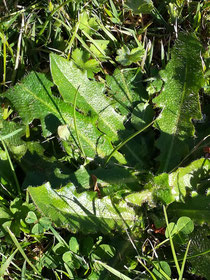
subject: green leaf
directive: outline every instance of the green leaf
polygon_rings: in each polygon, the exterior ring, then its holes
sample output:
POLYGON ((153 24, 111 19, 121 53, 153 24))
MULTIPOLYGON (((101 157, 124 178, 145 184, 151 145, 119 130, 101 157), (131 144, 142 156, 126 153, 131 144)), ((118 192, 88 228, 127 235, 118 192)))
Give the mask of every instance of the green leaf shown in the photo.
POLYGON ((210 199, 209 196, 201 195, 199 195, 195 197, 189 197, 185 199, 185 203, 174 203, 168 208, 168 212, 171 216, 176 217, 186 216, 191 218, 196 224, 201 224, 201 225, 205 223, 209 225, 210 225, 210 202, 209 204, 210 199))
POLYGON ((106 261, 113 257, 114 257, 116 249, 112 246, 107 244, 102 244, 100 245, 99 245, 91 256, 92 258, 101 260, 106 261))
POLYGON ((88 236, 86 238, 85 236, 82 240, 82 246, 81 251, 82 255, 87 256, 90 254, 92 249, 94 245, 94 241, 92 237, 88 236))
POLYGON ((145 202, 149 203, 150 205, 154 204, 153 200, 152 199, 152 194, 150 190, 144 190, 140 192, 136 192, 126 196, 125 200, 127 201, 125 202, 131 203, 138 206, 142 206, 145 202))
POLYGON ((41 217, 39 220, 39 224, 44 228, 42 229, 49 230, 50 226, 51 226, 51 222, 49 218, 45 217, 41 217))
MULTIPOLYGON (((187 191, 188 190, 192 192, 194 191, 198 192, 201 187, 203 182, 205 182, 203 191, 206 192, 209 178, 210 160, 202 158, 193 162, 187 166, 178 169, 174 172, 170 174, 164 173, 154 177, 145 185, 143 190, 139 192, 134 192, 126 196, 125 199, 126 201, 136 205, 140 206, 146 201, 151 207, 155 206, 157 202, 161 202, 167 205, 175 201, 183 201, 184 197, 186 197, 187 191)), ((203 209, 203 215, 200 211, 195 212, 192 207, 191 215, 202 218, 206 215, 207 219, 206 221, 209 221, 208 208, 208 200, 203 199, 204 204, 199 206, 197 203, 198 208, 203 209)), ((176 208, 178 213, 182 213, 182 216, 188 216, 187 210, 190 205, 187 201, 184 205, 179 203, 175 204, 173 203, 170 209, 174 209, 174 214, 176 214, 176 208), (184 212, 185 207, 187 212, 184 212), (176 207, 172 208, 174 204, 176 207)), ((195 198, 191 198, 189 199, 195 200, 195 198)), ((190 208, 189 210, 189 216, 190 214, 190 208)))
POLYGON ((160 172, 169 171, 177 165, 186 154, 188 146, 186 141, 191 137, 193 137, 195 132, 194 127, 192 123, 192 119, 201 119, 201 112, 198 93, 203 84, 202 64, 200 59, 201 45, 198 39, 192 34, 180 33, 172 50, 171 59, 164 70, 159 73, 165 83, 162 92, 152 101, 163 110, 154 125, 160 130, 161 134, 156 146, 160 149, 160 154, 159 158, 160 164, 160 172))
POLYGON ((44 231, 44 229, 41 224, 38 223, 34 225, 31 231, 32 233, 33 234, 38 235, 43 233, 44 231))
POLYGON ((207 278, 205 279, 209 279, 210 271, 210 265, 209 267, 210 259, 210 246, 209 233, 210 235, 209 227, 204 225, 204 226, 200 227, 196 227, 191 236, 192 241, 189 250, 189 254, 188 254, 191 265, 189 269, 192 274, 195 274, 207 278), (197 257, 191 258, 192 256, 196 256, 197 254, 197 257))
POLYGON ((87 116, 89 116, 98 123, 98 128, 108 136, 114 141, 118 139, 118 133, 120 130, 124 130, 123 117, 117 114, 107 98, 104 94, 104 86, 101 84, 94 81, 90 81, 87 77, 86 74, 81 72, 74 64, 59 56, 51 53, 50 60, 51 70, 53 79, 59 90, 65 102, 71 103, 73 104, 75 94, 78 92, 77 97, 77 101, 76 105, 81 112, 87 116))
POLYGON ((48 136, 51 134, 50 129, 51 119, 47 120, 48 115, 52 114, 57 117, 55 117, 53 121, 61 122, 56 118, 59 116, 59 109, 58 111, 60 100, 52 96, 50 88, 54 85, 52 83, 44 74, 32 72, 22 80, 22 82, 9 89, 4 95, 5 97, 9 99, 15 108, 17 110, 25 125, 27 125, 35 119, 40 119, 42 126, 44 136, 48 136))
POLYGON ((29 211, 25 219, 26 222, 30 224, 33 223, 35 223, 37 221, 37 217, 35 213, 33 211, 29 211))
POLYGON ((154 262, 155 268, 151 271, 155 274, 154 275, 158 277, 158 279, 164 280, 166 279, 161 272, 162 270, 168 277, 168 279, 172 279, 170 278, 171 274, 171 269, 168 263, 164 261, 159 261, 161 262, 154 262))
POLYGON ((82 70, 86 70, 87 72, 88 77, 93 77, 93 73, 96 73, 100 71, 100 66, 99 61, 98 61, 95 59, 90 59, 90 55, 87 51, 77 48, 72 53, 72 58, 77 66, 82 70))
POLYGON ((66 263, 71 263, 72 261, 72 254, 69 250, 68 252, 65 252, 62 257, 63 261, 66 263))
POLYGON ((75 237, 71 237, 69 243, 69 247, 71 251, 75 253, 79 252, 79 244, 76 238, 75 237))
POLYGON ((131 118, 131 121, 134 127, 138 130, 142 129, 147 124, 151 122, 154 116, 154 112, 151 105, 147 103, 139 103, 135 108, 133 114, 131 118))
MULTIPOLYGON (((5 181, 6 182, 10 184, 11 186, 15 186, 15 182, 11 168, 7 157, 7 153, 1 149, 0 150, 0 176, 2 180, 2 177, 5 181)), ((15 194, 16 192, 15 187, 13 187, 12 190, 15 194)))
POLYGON ((87 34, 91 35, 95 33, 99 28, 99 26, 95 17, 91 17, 91 19, 87 12, 83 12, 80 16, 80 23, 79 27, 80 29, 85 31, 87 34))
POLYGON ((171 222, 172 223, 169 223, 166 229, 165 233, 165 237, 168 238, 169 238, 169 233, 173 238, 173 234, 174 235, 178 233, 177 226, 175 223, 171 222))
POLYGON ((182 216, 182 217, 178 219, 177 224, 177 232, 181 232, 186 235, 190 234, 194 229, 194 225, 192 220, 188 217, 186 217, 182 216))
POLYGON ((140 61, 143 57, 145 52, 145 50, 143 46, 140 46, 131 50, 125 45, 122 48, 117 51, 118 56, 116 57, 116 61, 123 65, 124 66, 128 66, 132 64, 132 63, 136 63, 140 61))
MULTIPOLYGON (((76 141, 75 125, 73 119, 74 114, 73 107, 53 95, 50 89, 53 85, 44 74, 32 72, 22 80, 23 81, 7 91, 4 95, 8 98, 19 113, 25 125, 27 125, 35 119, 40 119, 42 127, 43 135, 46 137, 56 132, 59 125, 64 124, 62 125, 68 124, 71 135, 71 140, 74 144, 74 149, 78 148, 76 141)), ((78 132, 86 157, 94 158, 96 154, 102 157, 109 155, 113 148, 111 143, 92 123, 92 119, 76 111, 75 113, 78 132)), ((102 121, 102 126, 107 120, 107 125, 110 129, 110 135, 112 135, 111 130, 117 139, 117 131, 124 128, 121 116, 116 113, 111 107, 100 114, 102 121), (107 118, 102 118, 102 114, 107 115, 107 118)), ((116 156, 120 162, 126 162, 119 153, 116 156)), ((71 84, 67 83, 67 95, 71 88, 71 84)), ((96 83, 92 90, 96 90, 99 85, 96 83)), ((82 86, 86 86, 84 82, 82 86)), ((107 102, 103 104, 107 106, 107 102)), ((103 130, 101 126, 99 127, 103 130)))
POLYGON ((119 69, 117 68, 114 72, 112 76, 108 75, 106 75, 106 79, 107 83, 110 88, 110 93, 114 100, 118 101, 117 102, 115 106, 123 115, 127 115, 130 109, 134 106, 135 102, 138 102, 142 100, 147 99, 147 95, 145 91, 145 89, 142 84, 142 74, 139 70, 131 69, 119 69))
POLYGON ((115 203, 111 198, 107 197, 100 199, 95 196, 97 196, 96 192, 85 192, 78 194, 74 186, 68 185, 58 190, 53 190, 48 182, 40 187, 28 187, 28 191, 30 194, 34 203, 43 214, 51 219, 57 226, 64 227, 68 227, 73 232, 81 231, 86 234, 90 233, 103 232, 107 233, 114 229, 124 230, 129 225, 135 224, 135 211, 123 201, 115 203))
POLYGON ((109 44, 109 40, 94 40, 94 45, 93 42, 90 46, 90 49, 95 56, 100 59, 100 61, 106 60, 105 53, 106 55, 108 44, 109 44))
POLYGON ((128 277, 119 271, 104 263, 98 260, 95 260, 95 262, 99 264, 105 268, 109 271, 114 275, 118 277, 119 279, 124 280, 130 280, 132 279, 128 277))
POLYGON ((125 200, 136 205, 140 206, 144 203, 146 202, 151 206, 149 207, 153 207, 157 204, 156 203, 161 201, 161 202, 165 204, 169 204, 174 201, 174 198, 171 191, 171 188, 168 181, 168 174, 164 173, 160 175, 153 178, 150 182, 145 185, 144 190, 143 190, 139 192, 135 192, 127 196, 126 196, 125 200))
POLYGON ((177 201, 183 199, 181 198, 186 196, 187 190, 196 192, 200 189, 202 188, 202 184, 206 185, 207 187, 208 182, 209 174, 208 176, 210 169, 210 160, 208 159, 203 158, 196 160, 189 164, 188 166, 179 168, 174 172, 170 174, 169 175, 169 179, 170 185, 172 188, 172 192, 174 197, 177 201))
POLYGON ((148 14, 152 12, 153 8, 154 8, 153 3, 151 0, 127 0, 126 3, 127 6, 131 9, 132 9, 133 13, 136 14, 142 13, 144 14, 148 14))

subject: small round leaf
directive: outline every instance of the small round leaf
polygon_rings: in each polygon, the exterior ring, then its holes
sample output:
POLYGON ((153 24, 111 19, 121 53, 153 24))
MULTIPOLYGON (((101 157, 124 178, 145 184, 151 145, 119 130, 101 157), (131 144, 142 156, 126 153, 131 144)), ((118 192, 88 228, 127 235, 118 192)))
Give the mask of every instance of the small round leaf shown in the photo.
POLYGON ((79 250, 79 244, 76 238, 75 237, 71 237, 69 242, 69 246, 70 250, 74 252, 75 253, 77 253, 79 250))
POLYGON ((43 233, 44 231, 43 227, 38 223, 34 225, 31 232, 32 232, 32 234, 38 235, 43 233))
POLYGON ((177 222, 177 231, 187 235, 187 234, 191 234, 189 233, 193 232, 194 228, 194 224, 192 220, 188 217, 182 216, 184 217, 179 218, 177 222))
POLYGON ((37 221, 37 217, 35 213, 33 211, 29 211, 26 218, 25 219, 26 223, 27 223, 31 224, 36 222, 37 221))
POLYGON ((166 229, 165 234, 166 238, 169 238, 169 232, 171 236, 175 235, 177 232, 177 225, 174 223, 169 223, 169 224, 166 229))
POLYGON ((65 252, 62 257, 62 258, 65 263, 69 263, 72 262, 72 254, 69 250, 68 252, 65 252))

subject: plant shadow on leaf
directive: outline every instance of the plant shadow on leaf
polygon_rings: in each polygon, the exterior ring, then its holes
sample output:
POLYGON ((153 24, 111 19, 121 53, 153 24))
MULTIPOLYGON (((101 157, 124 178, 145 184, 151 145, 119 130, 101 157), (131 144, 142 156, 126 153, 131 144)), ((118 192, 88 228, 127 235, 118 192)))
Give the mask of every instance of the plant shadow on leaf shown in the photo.
POLYGON ((203 76, 202 67, 200 59, 201 46, 199 40, 192 34, 180 33, 178 38, 172 50, 172 55, 171 59, 168 63, 165 70, 160 71, 160 75, 165 83, 161 93, 152 100, 162 111, 156 122, 156 127, 161 131, 161 135, 158 140, 157 145, 161 152, 159 159, 161 160, 160 172, 166 172, 170 171, 179 163, 181 158, 186 154, 186 148, 189 144, 188 141, 194 136, 195 132, 194 126, 191 120, 194 119, 199 120, 201 117, 201 111, 199 97, 199 91, 203 85, 203 76), (180 140, 183 142, 181 146, 180 140), (185 142, 188 145, 184 146, 185 142))
MULTIPOLYGON (((196 224, 201 224, 205 223, 210 224, 210 205, 208 192, 209 186, 209 159, 204 159, 200 167, 196 169, 196 165, 193 171, 187 174, 182 173, 182 169, 176 174, 177 178, 177 182, 178 188, 180 184, 180 190, 182 196, 183 194, 184 203, 175 202, 168 207, 168 213, 174 217, 189 216, 196 224)), ((193 162, 191 167, 193 169, 193 162)))
MULTIPOLYGON (((46 94, 56 109, 63 122, 65 123, 65 121, 62 115, 62 113, 59 107, 54 100, 52 95, 49 93, 49 89, 47 89, 45 85, 41 79, 40 79, 39 75, 35 72, 34 73, 35 75, 40 84, 44 90, 46 94)), ((51 82, 51 78, 46 75, 45 77, 51 82)))
POLYGON ((134 223, 135 219, 135 214, 132 208, 129 208, 126 203, 121 202, 117 205, 109 198, 98 199, 96 192, 84 192, 81 194, 77 194, 74 186, 70 185, 56 191, 51 188, 49 183, 47 183, 37 188, 29 187, 28 190, 34 202, 38 208, 54 222, 56 226, 68 227, 69 231, 76 232, 80 231, 87 234, 90 233, 94 233, 98 232, 109 233, 114 229, 125 230, 127 226, 127 223, 134 223))
POLYGON ((45 121, 46 129, 52 133, 52 134, 57 132, 57 128, 62 124, 60 120, 54 115, 53 114, 49 114, 45 117, 45 121))
POLYGON ((196 170, 191 173, 190 183, 192 187, 192 190, 196 191, 198 194, 205 195, 207 191, 209 182, 209 170, 208 170, 204 168, 203 167, 205 163, 206 162, 210 160, 206 159, 205 160, 202 165, 200 169, 196 170))
POLYGON ((190 268, 189 266, 189 271, 193 274, 199 275, 209 280, 210 278, 210 269, 209 265, 210 257, 210 233, 209 229, 210 228, 205 225, 201 226, 203 227, 196 227, 194 231, 191 235, 190 237, 192 241, 189 251, 189 261, 191 264, 190 268), (197 255, 199 256, 192 258, 190 257, 197 255), (203 252, 207 252, 206 254, 202 254, 203 252))
POLYGON ((72 171, 63 164, 55 160, 47 159, 46 157, 42 156, 35 152, 31 153, 30 151, 27 151, 23 158, 21 159, 20 164, 22 167, 26 175, 23 182, 22 188, 25 188, 30 185, 37 186, 39 186, 48 181, 50 182, 52 187, 55 188, 61 187, 69 182, 69 173, 72 171))
POLYGON ((158 173, 162 173, 161 170, 164 170, 169 172, 171 171, 178 166, 178 165, 184 158, 189 152, 189 148, 188 143, 189 138, 184 140, 179 138, 177 135, 164 133, 165 132, 161 131, 161 136, 157 141, 157 147, 162 150, 161 151, 159 156, 157 156, 156 160, 159 161, 159 165, 160 164, 158 173), (167 154, 167 157, 163 157, 162 154, 167 154), (179 146, 179 150, 178 150, 174 148, 178 146, 179 146))

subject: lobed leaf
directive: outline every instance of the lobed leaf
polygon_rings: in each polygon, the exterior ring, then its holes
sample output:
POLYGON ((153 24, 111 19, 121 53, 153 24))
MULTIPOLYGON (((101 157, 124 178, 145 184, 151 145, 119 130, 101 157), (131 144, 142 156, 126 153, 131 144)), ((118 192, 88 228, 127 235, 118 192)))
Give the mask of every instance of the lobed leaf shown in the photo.
MULTIPOLYGON (((146 201, 151 207, 155 206, 157 202, 161 202, 167 205, 175 201, 183 202, 184 199, 187 195, 187 190, 192 193, 199 193, 202 182, 206 180, 206 184, 204 187, 204 192, 207 188, 209 177, 210 164, 210 160, 202 158, 195 161, 185 167, 180 168, 176 171, 170 174, 164 173, 154 177, 150 182, 146 184, 143 190, 139 192, 134 192, 126 196, 125 200, 130 203, 140 206, 146 201)), ((190 209, 190 204, 177 203, 175 207, 173 208, 174 202, 169 209, 173 209, 172 211, 176 212, 183 216, 194 216, 180 210, 184 208, 189 206, 190 209)), ((206 215, 209 210, 209 204, 207 199, 205 204, 200 204, 200 210, 204 209, 203 210, 206 215)), ((196 216, 200 215, 201 211, 196 214, 193 208, 193 203, 192 208, 189 212, 195 213, 196 216)), ((200 218, 203 216, 202 214, 200 218)))
POLYGON ((96 197, 96 192, 86 191, 80 194, 77 193, 75 187, 70 184, 58 190, 53 190, 48 182, 44 185, 37 187, 28 187, 28 191, 31 196, 33 201, 40 211, 54 222, 56 226, 62 227, 66 227, 73 232, 77 232, 80 231, 86 234, 99 232, 108 233, 115 229, 124 230, 135 222, 135 213, 133 209, 126 204, 126 202, 122 201, 116 203, 108 196, 101 199, 96 197))
MULTIPOLYGON (((74 114, 73 107, 62 100, 54 96, 51 91, 53 84, 47 77, 47 76, 41 73, 32 72, 22 80, 22 82, 13 87, 6 92, 4 96, 9 99, 12 104, 18 112, 24 123, 26 125, 30 124, 34 119, 40 119, 42 127, 43 136, 47 137, 56 132, 60 124, 67 124, 71 135, 71 141, 78 145, 74 122, 73 119, 74 114)), ((103 158, 113 150, 111 142, 97 128, 92 122, 90 117, 76 111, 75 113, 78 133, 86 156, 93 158, 97 155, 103 158)), ((117 134, 114 116, 118 115, 111 108, 107 113, 109 114, 108 118, 113 121, 110 124, 110 130, 115 130, 115 135, 117 138, 117 134)), ((116 156, 120 161, 124 161, 122 156, 118 153, 116 156)), ((119 129, 124 127, 120 121, 121 117, 119 115, 119 129)), ((69 83, 67 89, 67 96, 71 88, 69 83)), ((98 85, 96 82, 96 89, 98 85)))
POLYGON ((195 135, 195 130, 191 119, 201 119, 201 111, 198 93, 203 84, 203 80, 202 63, 200 57, 201 45, 198 39, 192 34, 181 33, 172 50, 171 59, 164 70, 159 73, 165 83, 162 92, 153 101, 158 107, 162 108, 162 112, 157 120, 155 126, 160 130, 161 134, 156 146, 160 149, 160 154, 159 158, 160 164, 159 172, 167 172, 174 168, 186 154, 188 149, 187 140, 195 135))

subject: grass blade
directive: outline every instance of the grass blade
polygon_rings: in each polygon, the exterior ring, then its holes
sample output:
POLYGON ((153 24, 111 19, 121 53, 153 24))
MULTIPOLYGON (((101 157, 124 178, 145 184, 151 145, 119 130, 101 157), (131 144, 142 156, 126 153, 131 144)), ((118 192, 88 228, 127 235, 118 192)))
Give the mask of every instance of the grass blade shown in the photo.
MULTIPOLYGON (((171 249, 174 260, 176 267, 179 277, 180 277, 181 273, 180 267, 178 261, 175 250, 171 234, 169 230, 168 231, 169 237, 171 249)), ((168 224, 168 219, 166 211, 166 207, 164 206, 163 205, 164 214, 167 227, 168 227, 169 223, 168 224)))
POLYGON ((16 246, 17 248, 24 258, 34 271, 36 273, 39 275, 40 274, 36 267, 33 265, 27 256, 19 243, 17 239, 11 230, 7 227, 8 232, 12 240, 16 246))
POLYGON ((6 260, 5 262, 1 264, 0 271, 0 277, 3 277, 11 262, 18 250, 17 248, 6 260))
POLYGON ((182 280, 183 272, 184 274, 184 269, 187 258, 187 256, 191 242, 191 239, 188 243, 185 253, 184 258, 182 264, 181 271, 179 276, 179 280, 182 280))
POLYGON ((21 197, 22 195, 19 183, 16 175, 14 166, 11 159, 7 148, 6 145, 2 139, 0 139, 2 143, 2 144, 7 156, 7 158, 9 162, 13 175, 16 185, 19 196, 21 197))
POLYGON ((154 120, 147 125, 130 136, 122 142, 115 147, 108 157, 105 163, 105 167, 106 166, 113 155, 113 154, 121 148, 128 142, 136 136, 145 130, 153 124, 155 120, 154 120))
POLYGON ((102 262, 97 260, 95 260, 95 262, 100 264, 101 265, 109 271, 114 275, 118 277, 122 280, 132 280, 132 279, 121 273, 117 270, 102 262))
POLYGON ((79 88, 79 86, 76 92, 74 97, 73 112, 74 125, 75 131, 77 138, 80 149, 84 157, 85 159, 86 157, 81 141, 80 140, 80 139, 77 127, 76 118, 76 102, 79 88))
POLYGON ((157 280, 157 279, 153 273, 148 269, 146 265, 144 265, 144 263, 138 258, 139 263, 140 263, 151 276, 153 280, 157 280))

